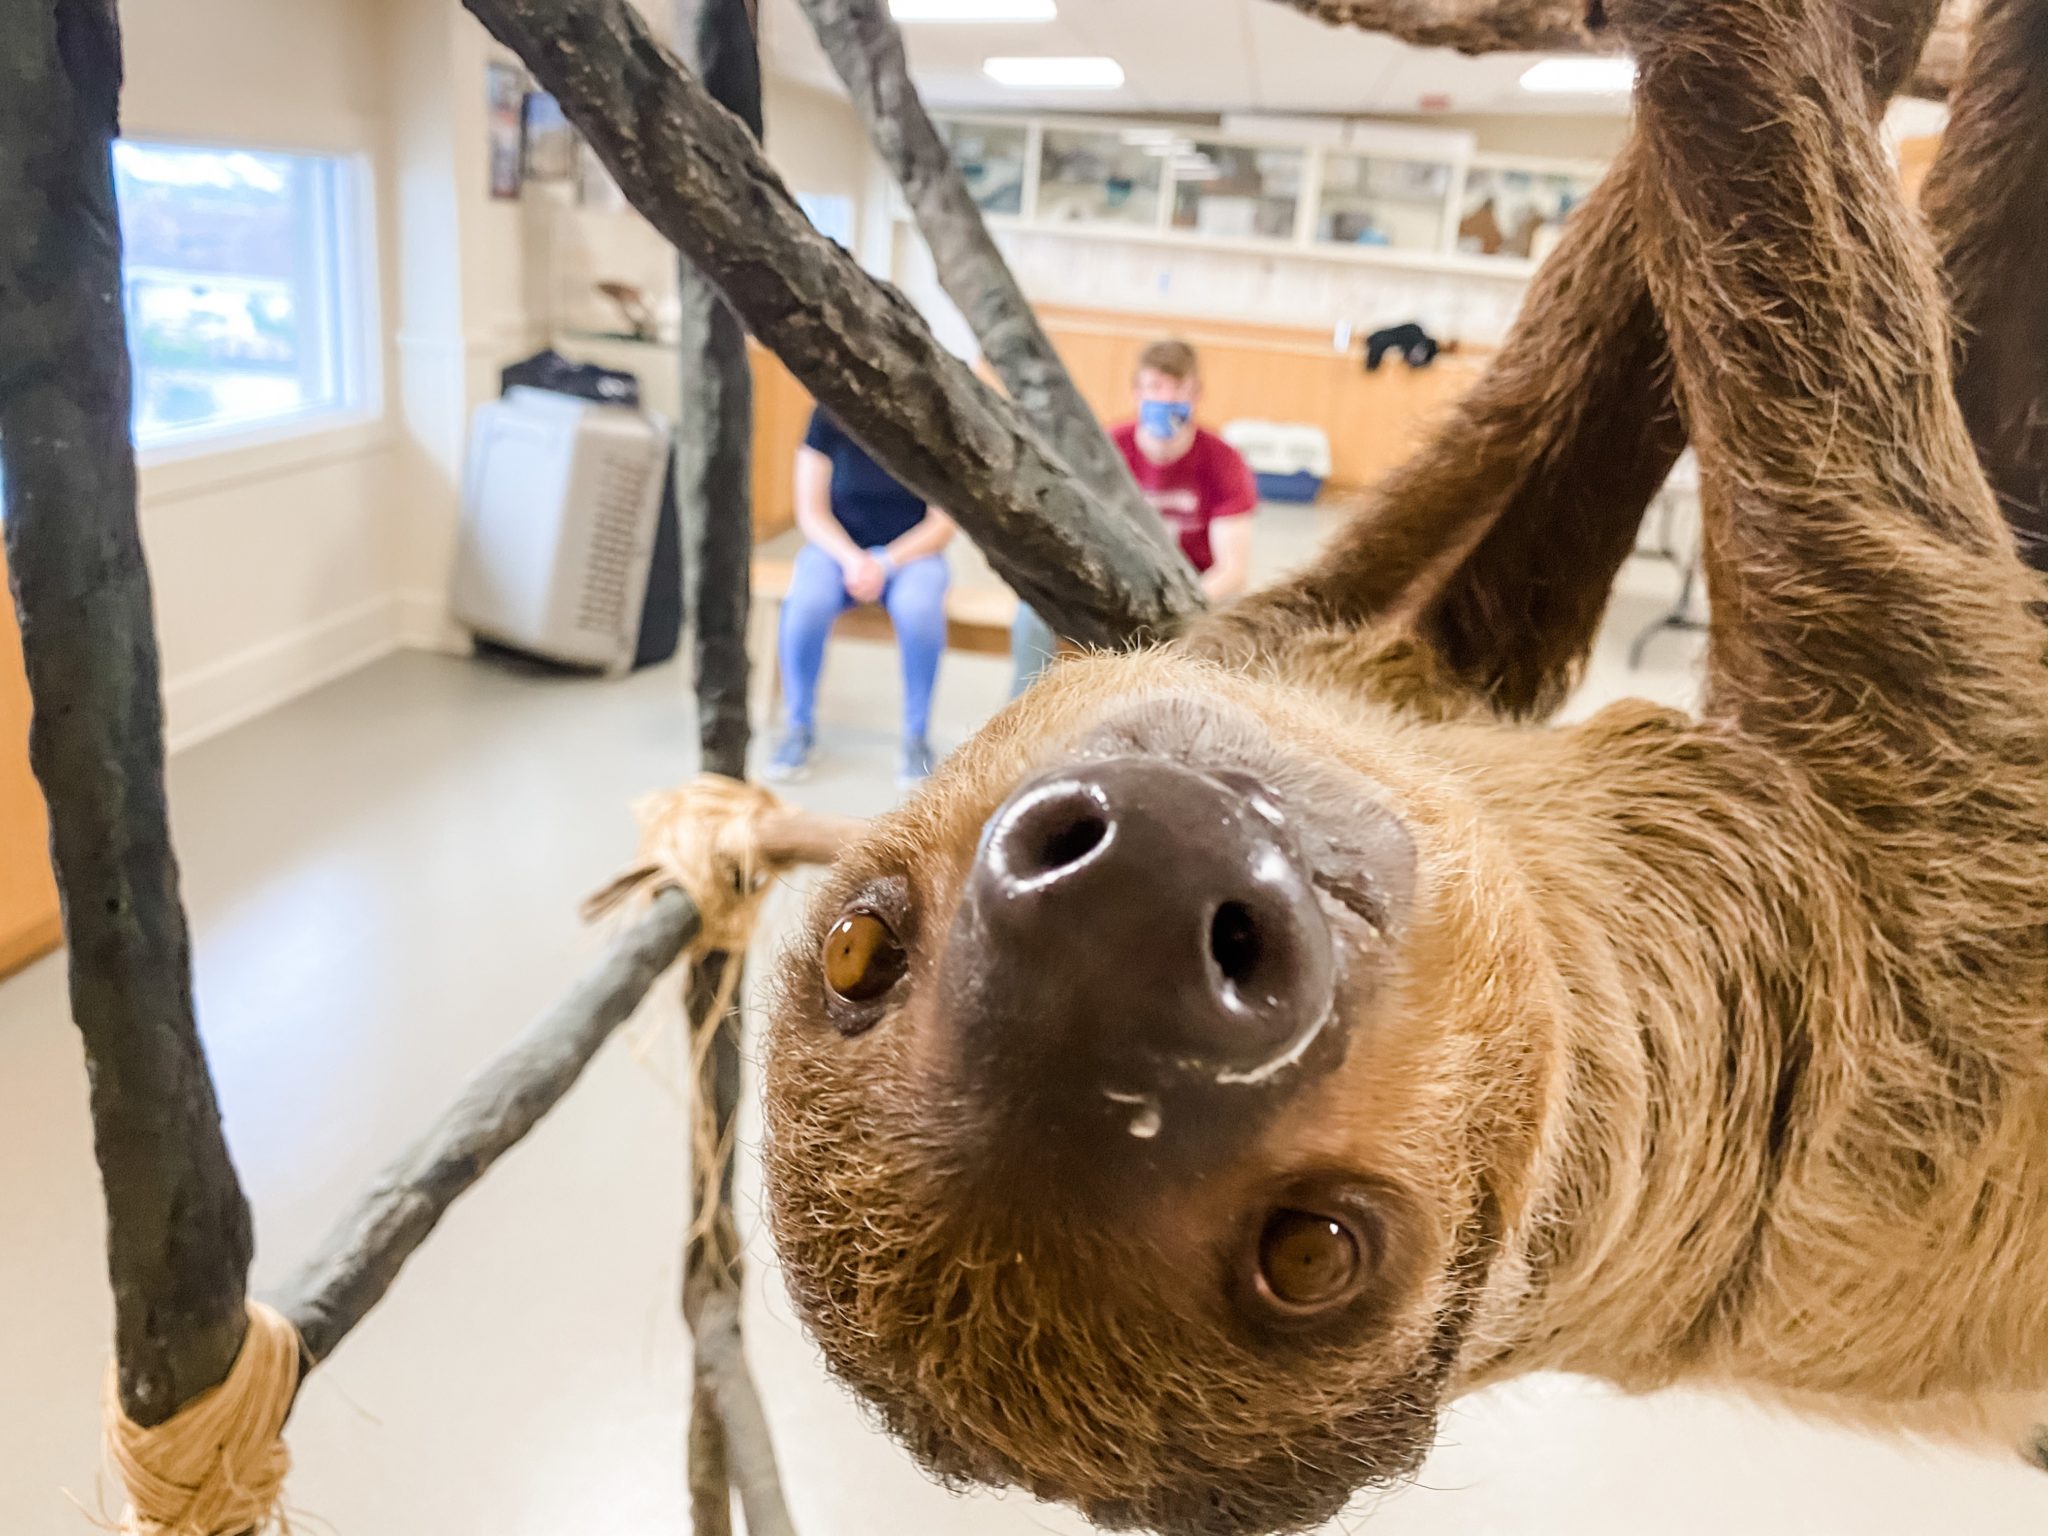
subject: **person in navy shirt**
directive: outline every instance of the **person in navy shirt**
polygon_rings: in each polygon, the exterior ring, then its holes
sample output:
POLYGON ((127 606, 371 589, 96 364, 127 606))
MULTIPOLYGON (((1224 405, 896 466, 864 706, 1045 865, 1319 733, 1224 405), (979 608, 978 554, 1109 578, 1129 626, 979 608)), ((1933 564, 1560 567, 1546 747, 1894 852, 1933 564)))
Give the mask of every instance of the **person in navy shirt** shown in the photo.
POLYGON ((815 705, 827 641, 836 618, 855 604, 880 604, 889 614, 901 655, 904 701, 898 780, 906 787, 928 776, 934 764, 929 741, 929 710, 946 638, 945 598, 950 573, 942 552, 955 531, 952 519, 897 482, 820 408, 814 412, 795 467, 795 515, 806 544, 799 553, 780 621, 779 648, 787 705, 787 727, 772 756, 767 778, 787 782, 806 776, 815 748, 815 705))

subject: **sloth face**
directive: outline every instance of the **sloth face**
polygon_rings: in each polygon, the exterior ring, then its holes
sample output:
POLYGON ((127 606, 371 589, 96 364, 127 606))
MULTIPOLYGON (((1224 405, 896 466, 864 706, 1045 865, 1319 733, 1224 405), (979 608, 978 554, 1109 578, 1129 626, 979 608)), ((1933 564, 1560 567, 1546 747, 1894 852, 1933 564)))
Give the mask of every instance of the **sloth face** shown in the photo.
POLYGON ((1425 1453, 1500 1226, 1461 1081, 1514 1070, 1469 1017, 1474 997, 1500 995, 1484 932, 1437 866, 1473 867, 1433 826, 1443 808, 1400 787, 1426 778, 1400 740, 1359 729, 1358 709, 1251 683, 1187 659, 1155 655, 1077 662, 1040 685, 959 753, 920 796, 844 857, 783 964, 767 1069, 771 1218, 795 1299, 834 1368, 940 1479, 1021 1486, 1112 1526, 1210 1534, 1293 1530, 1328 1519, 1355 1489, 1412 1473, 1425 1453))

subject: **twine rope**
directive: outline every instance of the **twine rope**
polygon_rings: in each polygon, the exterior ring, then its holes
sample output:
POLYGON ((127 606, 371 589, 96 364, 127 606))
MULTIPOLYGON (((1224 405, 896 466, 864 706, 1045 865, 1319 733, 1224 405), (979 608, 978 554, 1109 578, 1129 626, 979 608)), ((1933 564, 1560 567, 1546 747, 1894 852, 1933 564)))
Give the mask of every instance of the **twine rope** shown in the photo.
POLYGON ((697 907, 701 929, 679 963, 679 980, 713 954, 725 954, 715 993, 699 1016, 687 1020, 690 1080, 700 1087, 690 1098, 694 1217, 685 1241, 692 1246, 709 1239, 724 1215, 721 1193, 724 1170, 732 1154, 732 1127, 719 1127, 710 1093, 701 1091, 717 1031, 733 1000, 761 913, 781 864, 763 854, 760 831, 765 820, 788 809, 775 794, 759 786, 719 775, 703 774, 678 788, 645 796, 632 807, 641 831, 635 866, 584 904, 587 920, 641 909, 664 889, 679 888, 697 907))
POLYGON ((144 1427, 130 1419, 121 1405, 116 1367, 110 1367, 102 1405, 105 1456, 129 1496, 119 1530, 127 1536, 229 1536, 283 1524, 281 1497, 290 1459, 281 1435, 300 1382, 301 1341, 293 1325, 271 1307, 249 1300, 246 1336, 227 1377, 159 1425, 144 1427))

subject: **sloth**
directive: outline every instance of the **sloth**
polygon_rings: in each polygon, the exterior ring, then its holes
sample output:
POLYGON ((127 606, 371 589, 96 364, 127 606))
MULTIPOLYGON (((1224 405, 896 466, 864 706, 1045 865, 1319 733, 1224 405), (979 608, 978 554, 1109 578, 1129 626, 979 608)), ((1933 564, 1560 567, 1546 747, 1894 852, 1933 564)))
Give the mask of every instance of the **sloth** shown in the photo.
MULTIPOLYGON (((1572 224, 1488 380, 1307 573, 1150 651, 1070 661, 998 716, 917 795, 843 855, 782 964, 766 1059, 770 1221, 794 1300, 832 1367, 939 1479, 1022 1487, 1112 1527, 1234 1536, 1315 1526, 1359 1489, 1412 1475, 1454 1397, 1530 1370, 1580 1371, 1634 1390, 1716 1384, 1857 1422, 2011 1444, 2048 1396, 2048 654, 2040 600, 1958 404, 1956 343, 1934 243, 1903 205, 1873 120, 1925 37, 1928 6, 1793 0, 1605 0, 1597 16, 1638 58, 1637 115, 1627 152, 1572 224), (1568 688, 1647 498, 1688 439, 1699 456, 1712 621, 1698 712, 1623 703, 1569 727, 1543 723, 1568 688)), ((2043 0, 1991 0, 1956 119, 2042 75, 2043 0)), ((2004 137, 2039 155, 2038 122, 2007 122, 2004 137)))

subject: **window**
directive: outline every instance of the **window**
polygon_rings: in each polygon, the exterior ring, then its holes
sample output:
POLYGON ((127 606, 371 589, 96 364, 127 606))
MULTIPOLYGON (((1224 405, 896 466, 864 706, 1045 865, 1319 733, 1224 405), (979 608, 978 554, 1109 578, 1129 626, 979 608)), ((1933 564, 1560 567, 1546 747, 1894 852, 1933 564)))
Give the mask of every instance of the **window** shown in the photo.
POLYGON ((1023 124, 990 124, 951 120, 938 126, 978 206, 985 214, 1014 216, 1022 213, 1029 131, 1023 124))
POLYGON ((1303 150, 1244 146, 1197 141, 1185 151, 1176 151, 1171 162, 1176 182, 1173 223, 1176 229, 1192 230, 1205 237, 1290 239, 1294 234, 1306 160, 1303 150))
POLYGON ((1571 211, 1590 193, 1598 178, 1596 172, 1557 171, 1475 162, 1467 173, 1460 210, 1457 248, 1464 253, 1540 259, 1548 254, 1571 211))
POLYGON ((1037 219, 1045 223, 1112 223, 1154 227, 1158 223, 1163 169, 1162 153, 1155 153, 1148 134, 1138 129, 1120 132, 1048 127, 1043 133, 1037 219))
POLYGON ((134 437, 139 448, 157 447, 361 409, 367 401, 366 284, 356 165, 346 158, 124 142, 115 146, 114 167, 125 254, 123 301, 134 372, 134 437))
POLYGON ((1323 160, 1316 239, 1320 242, 1413 251, 1434 251, 1440 249, 1452 168, 1449 162, 1332 151, 1323 160))

